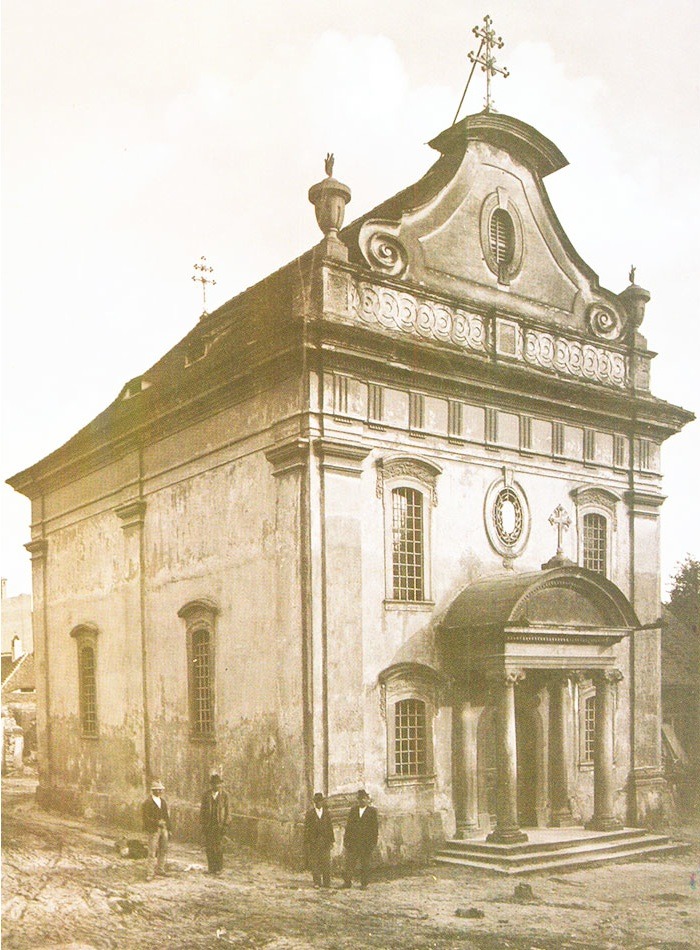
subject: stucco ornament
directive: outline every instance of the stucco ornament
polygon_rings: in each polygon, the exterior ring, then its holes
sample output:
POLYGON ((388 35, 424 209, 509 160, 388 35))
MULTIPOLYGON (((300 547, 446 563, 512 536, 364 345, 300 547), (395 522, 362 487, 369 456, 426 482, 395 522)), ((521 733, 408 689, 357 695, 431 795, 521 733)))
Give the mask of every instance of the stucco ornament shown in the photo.
POLYGON ((372 269, 390 276, 401 276, 407 268, 408 262, 408 255, 406 249, 396 235, 396 225, 386 222, 373 221, 364 223, 360 231, 358 240, 361 252, 372 269))
POLYGON ((602 306, 598 304, 594 304, 589 307, 587 315, 587 319, 590 330, 597 338, 608 340, 615 340, 620 337, 624 329, 623 322, 618 314, 610 308, 602 306))
POLYGON ((503 556, 503 563, 506 568, 511 568, 513 560, 521 554, 527 543, 530 527, 530 514, 526 496, 521 486, 514 481, 512 471, 504 466, 503 476, 492 483, 486 494, 484 506, 484 522, 489 542, 495 551, 503 556))

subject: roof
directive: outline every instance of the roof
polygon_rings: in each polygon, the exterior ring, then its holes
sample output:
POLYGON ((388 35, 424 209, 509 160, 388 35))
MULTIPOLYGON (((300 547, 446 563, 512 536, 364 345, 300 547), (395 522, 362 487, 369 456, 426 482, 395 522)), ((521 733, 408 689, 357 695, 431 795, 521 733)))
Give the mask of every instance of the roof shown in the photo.
POLYGON ((549 623, 562 626, 572 622, 567 619, 571 615, 577 618, 576 626, 630 628, 639 627, 639 622, 628 601, 615 585, 600 575, 577 566, 573 566, 520 574, 510 571, 506 573, 483 578, 466 587, 455 599, 438 624, 442 631, 465 629, 476 631, 502 629, 510 624, 528 625, 532 623, 549 623), (554 604, 543 595, 554 588, 576 594, 575 603, 554 604))
POLYGON ((11 655, 2 654, 2 689, 3 693, 20 689, 29 690, 35 689, 35 674, 34 653, 29 653, 23 655, 12 663, 11 655))

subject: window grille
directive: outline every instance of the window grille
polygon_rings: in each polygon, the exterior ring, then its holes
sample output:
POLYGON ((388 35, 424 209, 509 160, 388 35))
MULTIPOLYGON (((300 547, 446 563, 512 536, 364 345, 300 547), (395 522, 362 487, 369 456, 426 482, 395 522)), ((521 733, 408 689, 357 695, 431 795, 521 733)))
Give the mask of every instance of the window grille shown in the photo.
POLYGON ((506 487, 501 490, 496 497, 493 514, 496 531, 500 540, 506 545, 515 545, 522 534, 523 526, 523 511, 519 498, 511 488, 506 487))
POLYGON ((395 771, 398 776, 423 776, 427 774, 427 736, 425 703, 417 699, 405 699, 396 703, 395 710, 395 771))
POLYGON ((97 736, 96 672, 94 647, 85 645, 79 648, 79 684, 81 724, 83 735, 88 736, 97 736))
POLYGON ((213 691, 211 679, 211 647, 210 634, 208 630, 196 630, 192 636, 192 650, 191 654, 192 672, 192 724, 194 733, 201 736, 207 736, 213 733, 214 720, 213 711, 213 691))
POLYGON ((515 229, 510 215, 502 208, 497 208, 492 214, 489 224, 489 241, 491 253, 498 268, 498 280, 504 282, 507 278, 508 270, 513 261, 515 242, 515 229))
POLYGON ((424 542, 423 519, 423 494, 415 489, 402 487, 392 490, 392 543, 393 599, 407 601, 420 601, 424 599, 424 542))
POLYGON ((595 738, 595 694, 585 698, 584 703, 583 732, 582 757, 582 761, 586 763, 590 763, 594 761, 595 738))
POLYGON ((583 566, 590 570, 603 575, 607 575, 607 520, 605 516, 597 513, 590 513, 583 516, 583 566))

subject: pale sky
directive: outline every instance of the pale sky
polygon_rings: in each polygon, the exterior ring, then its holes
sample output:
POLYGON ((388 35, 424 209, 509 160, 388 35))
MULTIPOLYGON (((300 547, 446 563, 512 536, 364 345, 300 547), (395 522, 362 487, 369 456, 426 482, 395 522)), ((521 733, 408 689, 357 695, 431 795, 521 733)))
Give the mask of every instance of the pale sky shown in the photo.
MULTIPOLYGON (((22 0, 2 0, 2 475, 4 479, 52 452, 114 399, 126 381, 144 371, 191 329, 202 310, 191 267, 204 254, 215 268, 216 286, 208 296, 210 311, 320 240, 307 190, 322 177, 325 152, 336 153, 335 175, 353 189, 345 223, 419 178, 437 155, 424 144, 451 123, 468 74, 467 52, 477 48, 471 30, 488 11, 506 44, 497 57, 512 75, 493 84, 496 108, 532 124, 559 146, 571 164, 545 180, 553 205, 573 245, 611 291, 624 290, 631 263, 652 297, 642 329, 658 356, 651 366, 654 395, 699 412, 697 321, 700 122, 700 5, 690 0, 608 0, 468 3, 463 0, 334 0, 22 0)), ((693 423, 663 448, 662 566, 664 582, 687 551, 700 558, 697 463, 700 458, 700 424, 693 423)), ((30 590, 28 501, 2 485, 2 570, 12 594, 30 590)), ((483 77, 476 72, 461 115, 483 108, 483 77)))

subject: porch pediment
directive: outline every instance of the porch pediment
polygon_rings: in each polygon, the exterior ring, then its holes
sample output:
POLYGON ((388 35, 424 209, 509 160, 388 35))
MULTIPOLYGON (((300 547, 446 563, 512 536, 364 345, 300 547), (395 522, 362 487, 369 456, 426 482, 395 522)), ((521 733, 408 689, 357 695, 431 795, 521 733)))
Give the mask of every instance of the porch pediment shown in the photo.
POLYGON ((524 574, 509 573, 481 579, 463 590, 455 599, 443 617, 439 627, 439 639, 447 665, 474 666, 501 656, 506 661, 542 667, 554 667, 578 664, 593 666, 605 665, 613 658, 610 648, 641 625, 628 601, 618 588, 604 577, 577 566, 571 566, 524 574))

